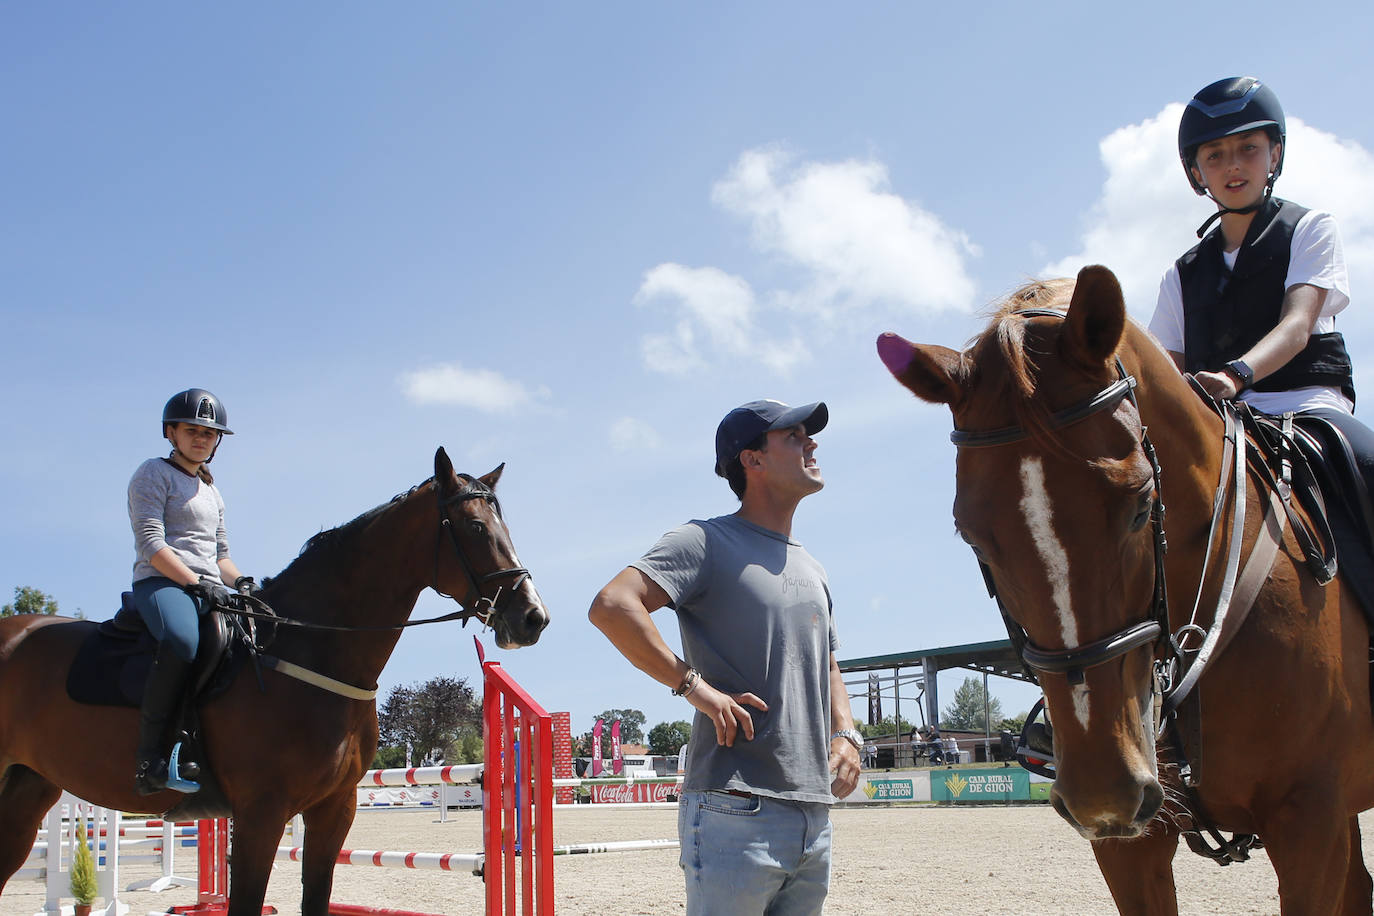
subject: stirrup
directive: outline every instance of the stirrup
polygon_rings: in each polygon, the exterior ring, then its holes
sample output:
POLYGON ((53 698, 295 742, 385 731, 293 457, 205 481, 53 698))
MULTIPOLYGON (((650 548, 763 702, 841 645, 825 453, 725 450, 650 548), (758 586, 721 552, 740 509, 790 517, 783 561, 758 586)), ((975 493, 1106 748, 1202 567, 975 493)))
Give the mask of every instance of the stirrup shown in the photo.
POLYGON ((200 791, 200 783, 185 779, 180 776, 179 765, 179 756, 182 746, 182 742, 178 741, 174 746, 168 761, 168 774, 165 788, 187 794, 200 791))

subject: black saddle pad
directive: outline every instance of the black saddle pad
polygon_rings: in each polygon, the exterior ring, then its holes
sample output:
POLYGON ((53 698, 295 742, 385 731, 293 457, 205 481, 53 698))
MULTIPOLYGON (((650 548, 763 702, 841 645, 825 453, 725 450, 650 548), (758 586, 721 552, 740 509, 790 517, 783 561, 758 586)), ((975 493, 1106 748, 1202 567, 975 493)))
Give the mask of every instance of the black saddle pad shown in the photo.
POLYGON ((67 678, 67 692, 75 702, 93 705, 137 707, 141 705, 145 685, 157 643, 146 630, 136 633, 118 630, 108 620, 99 626, 83 641, 67 678))
MULTIPOLYGON (((100 623, 85 639, 77 653, 67 679, 67 693, 72 700, 82 704, 138 708, 141 704, 145 686, 157 644, 127 600, 114 619, 100 623)), ((192 671, 191 681, 198 703, 227 689, 241 664, 244 654, 235 651, 228 625, 220 613, 212 613, 201 617, 199 638, 200 646, 192 671)))

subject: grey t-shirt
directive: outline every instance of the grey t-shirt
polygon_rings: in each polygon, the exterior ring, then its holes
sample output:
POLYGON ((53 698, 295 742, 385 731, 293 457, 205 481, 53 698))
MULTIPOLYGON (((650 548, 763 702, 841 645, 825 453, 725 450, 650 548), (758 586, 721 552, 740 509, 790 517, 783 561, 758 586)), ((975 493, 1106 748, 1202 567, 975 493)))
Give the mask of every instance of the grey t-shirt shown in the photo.
POLYGON ((833 803, 828 765, 830 718, 829 658, 838 643, 825 570, 798 542, 732 515, 690 522, 666 533, 644 557, 631 564, 663 588, 677 614, 685 658, 716 689, 729 693, 752 692, 769 705, 768 712, 746 705, 756 731, 752 742, 740 734, 731 748, 717 745, 714 724, 699 711, 694 719, 684 786, 687 790, 733 789, 799 801, 833 803))
POLYGON ((217 561, 230 555, 224 524, 224 504, 216 487, 160 458, 146 460, 135 472, 128 487, 128 509, 135 542, 136 557, 132 579, 136 582, 146 578, 163 575, 150 563, 150 558, 164 547, 172 547, 191 572, 220 581, 221 575, 217 561))

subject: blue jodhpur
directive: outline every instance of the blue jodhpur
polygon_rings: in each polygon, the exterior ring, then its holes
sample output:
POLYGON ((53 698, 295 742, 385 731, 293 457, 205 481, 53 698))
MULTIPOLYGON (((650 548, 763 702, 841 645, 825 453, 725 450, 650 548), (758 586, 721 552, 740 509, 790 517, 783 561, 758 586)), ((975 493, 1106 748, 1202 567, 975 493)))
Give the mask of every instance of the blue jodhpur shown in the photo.
POLYGON ((168 646, 183 661, 189 663, 194 660, 198 646, 200 608, 197 601, 177 584, 165 577, 148 577, 132 584, 135 603, 150 632, 159 643, 168 646))

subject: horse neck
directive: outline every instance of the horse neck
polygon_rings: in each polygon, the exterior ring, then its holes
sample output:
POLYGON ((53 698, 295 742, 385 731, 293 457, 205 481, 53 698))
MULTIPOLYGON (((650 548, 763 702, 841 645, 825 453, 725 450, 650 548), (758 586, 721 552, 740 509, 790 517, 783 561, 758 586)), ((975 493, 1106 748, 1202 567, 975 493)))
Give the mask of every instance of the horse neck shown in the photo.
MULTIPOLYGON (((323 545, 304 568, 296 569, 295 564, 274 581, 264 597, 280 616, 336 626, 364 628, 396 627, 406 622, 431 574, 437 525, 432 486, 418 489, 380 513, 343 543, 323 545)), ((285 658, 357 686, 368 687, 375 683, 403 631, 372 628, 353 633, 282 626, 272 651, 285 658)))

